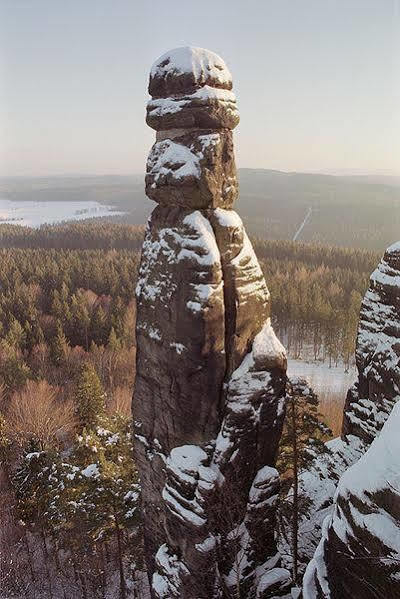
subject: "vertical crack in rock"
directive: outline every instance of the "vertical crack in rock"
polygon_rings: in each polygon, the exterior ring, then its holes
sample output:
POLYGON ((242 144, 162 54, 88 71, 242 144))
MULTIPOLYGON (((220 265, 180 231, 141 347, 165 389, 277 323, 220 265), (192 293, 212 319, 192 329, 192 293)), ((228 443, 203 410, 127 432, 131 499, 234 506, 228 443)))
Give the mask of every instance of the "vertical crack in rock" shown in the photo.
POLYGON ((189 47, 172 50, 160 58, 151 69, 149 91, 152 97, 147 106, 147 123, 158 132, 147 162, 146 194, 158 204, 149 219, 142 252, 137 291, 137 370, 133 407, 136 460, 141 474, 146 559, 153 598, 210 599, 240 593, 242 597, 266 598, 283 594, 290 574, 281 567, 274 540, 275 508, 280 480, 274 467, 283 418, 286 383, 286 353, 273 331, 269 316, 269 294, 262 272, 238 214, 231 210, 238 193, 232 131, 239 121, 231 76, 222 58, 207 50, 189 47))

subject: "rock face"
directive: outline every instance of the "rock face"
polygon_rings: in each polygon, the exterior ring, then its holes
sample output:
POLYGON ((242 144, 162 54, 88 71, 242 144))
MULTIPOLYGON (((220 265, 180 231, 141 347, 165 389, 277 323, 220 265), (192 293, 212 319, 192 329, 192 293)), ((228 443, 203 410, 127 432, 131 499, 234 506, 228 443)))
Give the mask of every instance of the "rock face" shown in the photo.
POLYGON ((342 436, 327 443, 332 453, 318 461, 312 471, 305 473, 302 478, 303 495, 310 501, 310 518, 305 519, 300 527, 301 554, 304 566, 311 558, 319 539, 323 520, 332 512, 334 495, 340 476, 362 456, 379 433, 396 403, 400 398, 400 242, 389 247, 379 265, 371 276, 369 287, 362 302, 356 348, 356 361, 358 372, 358 380, 348 393, 345 405, 342 436))
POLYGON ((147 109, 147 123, 158 132, 147 162, 146 194, 158 203, 149 220, 143 246, 137 293, 137 370, 133 406, 136 460, 141 474, 146 558, 153 598, 209 599, 232 596, 240 587, 241 596, 265 598, 280 595, 290 574, 280 566, 274 539, 274 507, 280 482, 274 467, 283 418, 286 380, 286 355, 271 326, 269 315, 269 294, 263 275, 239 216, 231 208, 238 192, 231 131, 239 120, 230 72, 220 57, 201 48, 178 48, 162 56, 151 69, 149 91, 152 96, 147 109))
POLYGON ((371 276, 370 285, 361 307, 356 353, 356 362, 359 375, 357 383, 349 391, 344 412, 343 437, 355 436, 368 445, 372 442, 388 417, 395 403, 400 397, 400 242, 388 248, 380 264, 371 276))
POLYGON ((335 498, 333 514, 324 521, 323 534, 313 559, 308 566, 304 579, 304 599, 341 599, 348 597, 355 599, 374 599, 378 597, 393 599, 400 597, 400 405, 398 402, 383 428, 380 436, 376 438, 366 453, 341 477, 335 498))

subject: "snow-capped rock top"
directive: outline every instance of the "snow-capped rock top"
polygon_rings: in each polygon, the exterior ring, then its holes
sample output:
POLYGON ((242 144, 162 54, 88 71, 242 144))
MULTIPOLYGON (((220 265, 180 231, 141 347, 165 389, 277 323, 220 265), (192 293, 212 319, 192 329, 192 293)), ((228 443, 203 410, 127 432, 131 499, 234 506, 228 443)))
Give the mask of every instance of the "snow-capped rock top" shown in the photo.
POLYGON ((228 89, 232 89, 232 76, 225 63, 217 54, 208 50, 202 48, 186 46, 173 49, 162 55, 153 65, 151 69, 150 76, 149 93, 152 95, 163 95, 163 93, 157 93, 163 90, 169 94, 179 93, 182 89, 182 82, 185 86, 200 87, 207 85, 214 87, 228 89))
POLYGON ((400 241, 398 241, 389 246, 389 247, 386 251, 386 253, 390 254, 398 252, 399 254, 400 252, 400 241))
MULTIPOLYGON (((400 240, 390 246, 385 252, 384 259, 388 266, 390 268, 397 272, 398 276, 400 273, 400 240)), ((398 295, 400 301, 400 292, 398 295)))
POLYGON ((253 346, 253 350, 255 365, 258 370, 264 369, 266 370, 276 368, 286 369, 287 361, 286 351, 282 344, 276 336, 269 319, 260 332, 254 339, 253 346))
MULTIPOLYGON (((390 486, 395 490, 399 488, 400 484, 400 403, 396 403, 381 433, 374 441, 368 450, 341 478, 338 488, 338 494, 346 495, 350 493, 359 497, 363 502, 367 501, 366 494, 376 493, 390 486)), ((400 528, 397 532, 398 541, 397 545, 400 549, 400 528)))
MULTIPOLYGON (((214 53, 201 48, 183 47, 169 51, 156 61, 151 70, 149 84, 149 93, 153 96, 147 106, 147 124, 158 132, 168 132, 169 137, 172 131, 174 136, 185 130, 196 129, 234 129, 239 121, 239 115, 236 104, 236 98, 232 91, 232 80, 231 75, 223 60, 214 53)), ((162 135, 157 140, 166 139, 162 135)))

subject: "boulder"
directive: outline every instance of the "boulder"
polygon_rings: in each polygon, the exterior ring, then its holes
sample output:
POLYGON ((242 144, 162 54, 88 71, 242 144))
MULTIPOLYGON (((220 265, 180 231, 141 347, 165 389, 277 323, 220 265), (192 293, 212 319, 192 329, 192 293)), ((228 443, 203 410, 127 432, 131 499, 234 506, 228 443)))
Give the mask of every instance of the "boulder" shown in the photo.
POLYGON ((147 107, 147 122, 149 126, 157 130, 186 129, 232 129, 239 123, 239 116, 236 105, 236 99, 232 91, 232 77, 225 63, 218 55, 205 49, 193 47, 181 47, 168 52, 159 58, 153 65, 151 69, 149 84, 149 92, 152 97, 147 107))

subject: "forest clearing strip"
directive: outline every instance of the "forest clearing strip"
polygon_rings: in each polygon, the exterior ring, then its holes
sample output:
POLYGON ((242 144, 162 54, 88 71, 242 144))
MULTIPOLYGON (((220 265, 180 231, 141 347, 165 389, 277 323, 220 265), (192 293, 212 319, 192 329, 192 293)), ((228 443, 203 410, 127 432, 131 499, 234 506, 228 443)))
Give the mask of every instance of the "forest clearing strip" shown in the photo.
POLYGON ((308 222, 309 218, 311 215, 312 211, 312 207, 310 207, 303 221, 293 237, 293 241, 297 241, 298 238, 307 222, 308 222))

